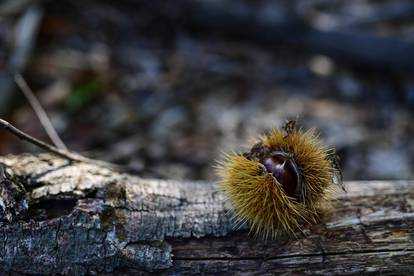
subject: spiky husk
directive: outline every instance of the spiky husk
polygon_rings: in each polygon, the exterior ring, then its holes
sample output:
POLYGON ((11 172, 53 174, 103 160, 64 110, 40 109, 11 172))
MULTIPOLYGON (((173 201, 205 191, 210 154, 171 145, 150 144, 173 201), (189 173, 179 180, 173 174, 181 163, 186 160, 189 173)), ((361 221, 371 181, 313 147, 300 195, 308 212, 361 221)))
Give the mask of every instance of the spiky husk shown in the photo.
POLYGON ((275 128, 267 135, 260 137, 262 144, 272 150, 280 150, 292 154, 299 167, 302 181, 302 195, 300 200, 287 196, 279 182, 266 171, 258 161, 241 154, 234 154, 226 155, 223 161, 219 163, 217 171, 222 180, 219 186, 226 194, 231 203, 233 216, 237 225, 248 224, 252 233, 257 236, 276 238, 279 232, 293 233, 305 223, 316 223, 322 211, 328 209, 333 179, 336 171, 328 156, 333 152, 329 149, 321 146, 319 139, 314 130, 307 131, 295 130, 287 132, 275 128))

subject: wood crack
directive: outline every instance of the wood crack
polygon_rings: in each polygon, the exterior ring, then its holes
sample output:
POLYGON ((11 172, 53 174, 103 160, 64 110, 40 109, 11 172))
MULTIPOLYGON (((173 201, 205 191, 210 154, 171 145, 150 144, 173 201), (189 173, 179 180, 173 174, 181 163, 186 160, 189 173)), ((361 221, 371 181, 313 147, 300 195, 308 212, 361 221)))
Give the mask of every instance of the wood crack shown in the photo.
MULTIPOLYGON (((156 271, 162 274, 221 274, 243 272, 260 275, 268 273, 285 273, 290 270, 295 273, 338 274, 364 273, 366 267, 375 272, 401 274, 414 270, 414 217, 406 202, 414 202, 414 181, 404 181, 346 182, 348 194, 338 191, 333 213, 324 217, 318 225, 305 225, 302 230, 296 233, 297 239, 282 236, 277 240, 264 241, 250 237, 245 231, 236 231, 229 212, 229 204, 212 182, 189 182, 141 178, 89 163, 74 163, 63 166, 67 161, 47 154, 39 155, 1 156, 0 161, 11 170, 10 179, 16 187, 23 187, 32 191, 17 195, 27 201, 29 211, 17 213, 10 209, 11 220, 1 219, 0 224, 2 230, 0 234, 0 272, 34 273, 39 274, 94 274, 117 275, 120 268, 128 274, 139 275, 143 271, 156 271), (67 204, 65 210, 57 210, 55 206, 65 206, 65 199, 67 204)), ((8 193, 10 203, 14 200, 13 193, 8 193)))
POLYGON ((371 254, 382 253, 405 252, 414 252, 414 249, 402 249, 400 250, 366 250, 347 252, 325 252, 318 254, 319 253, 309 254, 303 254, 289 255, 269 257, 264 258, 262 257, 254 257, 256 256, 239 258, 235 257, 225 257, 219 258, 215 257, 211 258, 208 257, 204 258, 178 258, 172 257, 173 261, 231 261, 255 260, 264 260, 262 261, 271 260, 285 259, 294 258, 300 258, 317 257, 334 256, 354 254, 371 254))

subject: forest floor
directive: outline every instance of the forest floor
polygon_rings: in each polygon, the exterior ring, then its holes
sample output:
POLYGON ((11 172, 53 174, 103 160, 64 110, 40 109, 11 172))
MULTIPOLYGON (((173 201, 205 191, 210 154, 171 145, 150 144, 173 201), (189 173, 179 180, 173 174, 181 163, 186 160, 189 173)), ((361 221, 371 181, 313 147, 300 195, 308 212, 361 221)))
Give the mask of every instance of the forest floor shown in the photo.
MULTIPOLYGON (((243 151, 250 139, 272 127, 279 127, 288 119, 297 119, 304 128, 317 127, 325 144, 335 147, 340 155, 345 179, 408 179, 414 177, 414 78, 410 72, 380 68, 367 68, 351 62, 337 60, 302 49, 281 44, 268 47, 249 41, 241 41, 204 32, 193 33, 144 9, 139 1, 70 1, 47 1, 43 5, 43 17, 31 58, 24 75, 50 116, 57 130, 70 149, 85 153, 90 156, 124 165, 139 175, 172 179, 216 179, 213 166, 223 151, 243 151)), ((315 27, 321 25, 332 30, 349 22, 375 14, 386 5, 402 6, 405 1, 333 1, 304 1, 291 1, 291 5, 298 9, 322 9, 308 16, 307 20, 315 27)), ((47 141, 47 136, 24 97, 16 90, 8 111, 1 115, 26 132, 47 141)), ((409 41, 414 39, 413 19, 374 23, 358 31, 409 41)), ((0 51, 2 59, 6 59, 13 50, 10 40, 17 17, 0 20, 0 51)), ((0 135, 0 154, 37 151, 32 146, 21 142, 3 131, 0 135)), ((257 1, 257 8, 268 4, 276 12, 278 7, 275 1, 257 1)))

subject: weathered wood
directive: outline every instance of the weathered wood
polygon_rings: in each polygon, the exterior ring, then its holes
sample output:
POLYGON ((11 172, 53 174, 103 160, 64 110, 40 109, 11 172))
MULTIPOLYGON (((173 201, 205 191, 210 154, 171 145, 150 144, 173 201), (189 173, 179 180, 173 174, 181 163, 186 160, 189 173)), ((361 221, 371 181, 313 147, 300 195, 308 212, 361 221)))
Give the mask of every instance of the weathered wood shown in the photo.
POLYGON ((93 164, 73 163, 48 155, 0 156, 0 162, 5 164, 7 173, 1 173, 0 198, 0 270, 14 273, 69 274, 105 273, 109 275, 139 275, 154 271, 158 274, 217 274, 244 273, 260 275, 276 273, 309 274, 353 274, 358 273, 409 274, 414 271, 414 181, 375 181, 346 182, 348 193, 338 192, 334 213, 326 216, 318 225, 304 227, 304 236, 298 232, 296 238, 280 237, 279 241, 265 241, 248 236, 246 229, 234 230, 223 195, 215 187, 214 183, 200 182, 184 182, 142 179, 138 177, 116 172, 93 164))

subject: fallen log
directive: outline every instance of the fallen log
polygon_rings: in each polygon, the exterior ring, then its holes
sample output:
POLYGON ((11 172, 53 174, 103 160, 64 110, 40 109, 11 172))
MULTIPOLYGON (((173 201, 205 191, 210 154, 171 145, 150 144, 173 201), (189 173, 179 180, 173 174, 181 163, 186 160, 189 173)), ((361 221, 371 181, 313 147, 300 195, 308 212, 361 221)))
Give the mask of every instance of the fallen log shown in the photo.
POLYGON ((0 156, 0 244, 0 268, 2 272, 38 274, 70 274, 141 275, 153 272, 166 275, 246 273, 261 275, 273 273, 310 274, 353 274, 358 273, 409 274, 414 271, 414 181, 359 181, 346 183, 348 193, 338 192, 333 213, 325 216, 319 224, 304 227, 302 235, 299 231, 296 237, 281 237, 275 241, 265 241, 249 236, 246 228, 235 230, 228 212, 229 205, 213 183, 146 179, 124 173, 120 173, 101 165, 70 161, 47 154, 36 155, 0 156))

